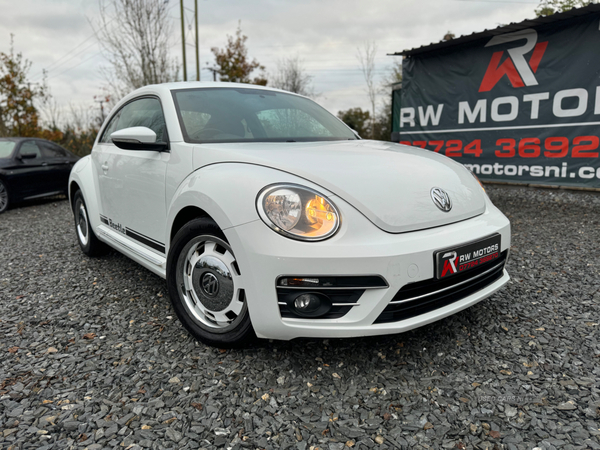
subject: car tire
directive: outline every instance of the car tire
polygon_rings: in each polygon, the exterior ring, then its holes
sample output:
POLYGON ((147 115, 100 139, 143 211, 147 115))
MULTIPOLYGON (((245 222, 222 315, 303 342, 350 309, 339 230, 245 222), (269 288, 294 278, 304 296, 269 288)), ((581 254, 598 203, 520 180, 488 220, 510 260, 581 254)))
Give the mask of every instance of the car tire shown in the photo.
POLYGON ((80 189, 75 194, 73 200, 73 209, 75 224, 75 229, 78 241, 83 253, 91 257, 105 255, 109 250, 109 246, 99 240, 93 231, 90 222, 86 204, 80 189))
POLYGON ((256 338, 250 319, 245 293, 244 280, 232 250, 224 235, 215 222, 207 218, 199 218, 189 222, 178 231, 172 242, 167 261, 167 281, 170 299, 176 314, 183 325, 194 337, 205 344, 222 348, 246 347, 256 338))
POLYGON ((10 204, 10 197, 8 189, 4 181, 0 179, 0 213, 4 212, 9 208, 10 204))

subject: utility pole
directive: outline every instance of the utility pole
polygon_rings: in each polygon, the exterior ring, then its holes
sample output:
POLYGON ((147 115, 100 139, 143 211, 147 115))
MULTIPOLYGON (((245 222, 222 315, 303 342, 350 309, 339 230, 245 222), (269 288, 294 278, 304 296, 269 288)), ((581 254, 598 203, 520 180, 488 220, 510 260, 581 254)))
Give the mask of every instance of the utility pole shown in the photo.
POLYGON ((184 6, 183 1, 185 0, 180 0, 181 23, 182 41, 183 63, 183 80, 187 82, 186 56, 186 48, 185 37, 184 14, 184 6))
POLYGON ((100 104, 100 108, 101 120, 100 124, 101 126, 105 119, 103 104, 106 101, 104 97, 103 99, 102 97, 98 100, 97 101, 96 96, 94 96, 94 101, 100 104))
POLYGON ((217 81, 216 78, 216 76, 218 72, 218 70, 214 68, 208 68, 208 70, 212 72, 213 76, 213 81, 217 81))
POLYGON ((200 81, 201 78, 200 73, 200 67, 199 48, 198 25, 198 0, 195 0, 195 41, 196 63, 196 81, 200 81))

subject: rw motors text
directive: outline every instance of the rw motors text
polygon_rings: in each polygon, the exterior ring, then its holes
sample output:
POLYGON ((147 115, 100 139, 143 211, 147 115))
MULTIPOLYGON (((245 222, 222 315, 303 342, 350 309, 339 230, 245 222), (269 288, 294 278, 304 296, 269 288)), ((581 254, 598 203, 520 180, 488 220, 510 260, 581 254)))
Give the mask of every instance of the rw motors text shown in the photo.
MULTIPOLYGON (((458 103, 458 111, 457 124, 474 123, 486 123, 489 117, 491 122, 505 122, 528 119, 535 120, 539 118, 540 110, 549 108, 554 116, 558 118, 580 117, 592 110, 594 115, 600 115, 600 87, 599 85, 591 95, 586 88, 567 89, 556 92, 551 98, 550 92, 545 92, 525 94, 520 98, 516 96, 506 96, 493 99, 480 99, 475 102, 463 101, 458 103), (520 102, 530 105, 530 110, 527 117, 518 117, 521 111, 520 102)), ((400 128, 415 127, 418 120, 420 126, 438 126, 444 112, 444 104, 438 104, 436 108, 432 105, 401 108, 400 121, 400 128)))

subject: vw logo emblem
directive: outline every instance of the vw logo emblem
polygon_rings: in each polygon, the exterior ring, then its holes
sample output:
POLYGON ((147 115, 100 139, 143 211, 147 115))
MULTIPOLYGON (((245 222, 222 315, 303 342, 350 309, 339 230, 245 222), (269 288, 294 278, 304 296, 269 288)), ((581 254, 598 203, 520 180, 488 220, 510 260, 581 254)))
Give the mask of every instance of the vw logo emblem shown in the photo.
POLYGON ((440 188, 436 187, 432 188, 430 193, 432 199, 434 203, 441 211, 445 212, 449 212, 452 208, 452 204, 449 195, 444 190, 440 188))
POLYGON ((217 278, 213 273, 208 272, 204 274, 201 280, 201 287, 204 294, 210 297, 214 297, 219 291, 219 282, 217 278))

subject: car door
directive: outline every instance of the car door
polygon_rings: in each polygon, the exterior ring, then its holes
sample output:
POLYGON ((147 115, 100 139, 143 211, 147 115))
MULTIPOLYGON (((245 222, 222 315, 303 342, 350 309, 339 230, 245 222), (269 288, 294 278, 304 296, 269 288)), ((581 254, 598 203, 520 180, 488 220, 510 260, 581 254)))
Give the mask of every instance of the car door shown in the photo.
POLYGON ((48 171, 49 187, 54 191, 67 192, 69 175, 72 167, 74 163, 65 150, 59 146, 50 142, 38 141, 38 144, 41 149, 43 157, 47 165, 48 171))
POLYGON ((142 97, 129 102, 120 109, 111 120, 98 145, 99 150, 93 157, 100 191, 102 212, 104 216, 101 220, 115 230, 120 232, 139 243, 161 253, 165 251, 166 202, 165 191, 165 179, 170 153, 150 150, 126 150, 116 147, 110 139, 110 134, 121 129, 138 126, 148 127, 157 134, 157 141, 168 141, 164 116, 159 99, 155 97, 142 97))
POLYGON ((11 188, 16 190, 21 193, 20 197, 24 199, 30 198, 46 194, 50 189, 50 179, 48 165, 47 161, 43 157, 41 150, 36 141, 32 140, 26 140, 21 143, 17 152, 11 180, 11 188))

